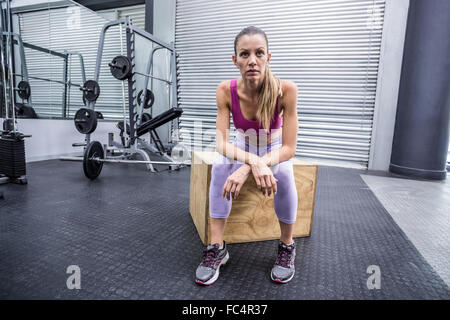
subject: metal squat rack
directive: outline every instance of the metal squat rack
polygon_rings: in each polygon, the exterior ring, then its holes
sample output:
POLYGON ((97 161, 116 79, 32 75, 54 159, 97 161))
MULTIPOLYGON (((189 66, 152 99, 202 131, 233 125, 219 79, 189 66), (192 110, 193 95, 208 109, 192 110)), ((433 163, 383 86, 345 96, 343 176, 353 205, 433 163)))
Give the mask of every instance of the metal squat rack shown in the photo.
MULTIPOLYGON (((74 147, 84 146, 84 157, 64 157, 60 160, 83 161, 83 170, 86 176, 92 180, 98 177, 102 169, 103 163, 124 163, 145 164, 151 172, 155 172, 154 164, 168 165, 170 170, 175 170, 190 163, 182 161, 175 161, 163 145, 155 129, 166 123, 172 121, 172 131, 177 134, 173 137, 175 144, 178 143, 178 132, 179 118, 183 112, 178 106, 177 98, 176 65, 177 54, 173 43, 167 44, 149 33, 133 25, 130 18, 126 17, 107 23, 103 27, 100 35, 94 76, 93 80, 86 81, 82 88, 83 98, 87 101, 86 108, 81 108, 76 114, 74 120, 77 130, 85 134, 85 143, 73 143, 74 147), (112 75, 117 79, 122 81, 123 119, 117 125, 121 131, 121 143, 114 141, 114 133, 108 133, 108 144, 103 145, 97 141, 91 141, 90 135, 95 129, 97 125, 96 115, 94 111, 96 100, 100 94, 99 77, 106 31, 113 26, 119 26, 122 36, 122 26, 125 26, 126 36, 126 56, 120 55, 116 57, 108 64, 112 75), (169 87, 169 109, 153 118, 147 113, 143 113, 143 109, 151 107, 154 100, 154 95, 148 88, 149 78, 165 82, 169 87), (142 73, 135 70, 135 33, 159 45, 151 51, 146 67, 146 72, 142 73), (154 53, 162 48, 170 51, 170 70, 169 80, 156 77, 152 75, 154 53), (144 89, 137 94, 136 75, 145 76, 144 89), (151 161, 150 156, 145 150, 158 154, 166 161, 151 161), (128 84, 128 120, 125 103, 125 80, 128 84), (145 133, 150 133, 154 145, 141 138, 145 133), (134 155, 138 155, 144 160, 133 160, 134 155)), ((177 148, 183 149, 181 145, 177 148)))

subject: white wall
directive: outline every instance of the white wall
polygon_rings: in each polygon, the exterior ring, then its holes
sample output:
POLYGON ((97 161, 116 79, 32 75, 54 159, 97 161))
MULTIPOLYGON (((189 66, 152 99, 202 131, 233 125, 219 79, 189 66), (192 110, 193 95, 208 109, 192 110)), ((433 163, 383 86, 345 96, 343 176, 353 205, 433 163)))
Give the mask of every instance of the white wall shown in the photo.
POLYGON ((168 43, 175 41, 175 16, 176 0, 154 0, 154 13, 153 34, 160 39, 168 43))
MULTIPOLYGON (((83 147, 72 147, 72 143, 79 143, 84 142, 85 135, 79 133, 75 128, 73 120, 26 119, 18 119, 18 131, 26 135, 33 135, 29 138, 25 138, 25 142, 26 162, 30 162, 58 158, 62 156, 82 155, 83 147)), ((97 128, 91 136, 91 140, 97 140, 104 144, 108 143, 108 132, 115 132, 115 140, 119 142, 119 131, 115 126, 114 122, 99 121, 97 128)), ((0 119, 2 124, 4 119, 0 119)))
POLYGON ((371 144, 368 169, 375 170, 387 171, 389 168, 395 124, 397 105, 404 45, 405 40, 407 19, 409 4, 409 0, 386 0, 382 41, 380 53, 380 60, 378 74, 372 137, 371 144))

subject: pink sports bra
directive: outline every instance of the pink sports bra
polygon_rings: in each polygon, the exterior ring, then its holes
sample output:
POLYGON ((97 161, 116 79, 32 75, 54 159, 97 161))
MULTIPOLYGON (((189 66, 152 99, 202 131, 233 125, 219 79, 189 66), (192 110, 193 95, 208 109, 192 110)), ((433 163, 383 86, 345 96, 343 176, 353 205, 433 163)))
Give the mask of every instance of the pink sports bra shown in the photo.
MULTIPOLYGON (((258 136, 260 128, 263 131, 263 126, 261 126, 257 120, 249 120, 244 117, 241 110, 239 99, 237 91, 237 79, 233 79, 230 84, 230 88, 232 104, 232 110, 233 122, 236 129, 241 130, 245 132, 250 129, 253 129, 258 136)), ((278 129, 281 127, 283 118, 278 115, 278 99, 277 99, 275 111, 270 124, 270 130, 267 134, 269 135, 273 129, 278 129)))

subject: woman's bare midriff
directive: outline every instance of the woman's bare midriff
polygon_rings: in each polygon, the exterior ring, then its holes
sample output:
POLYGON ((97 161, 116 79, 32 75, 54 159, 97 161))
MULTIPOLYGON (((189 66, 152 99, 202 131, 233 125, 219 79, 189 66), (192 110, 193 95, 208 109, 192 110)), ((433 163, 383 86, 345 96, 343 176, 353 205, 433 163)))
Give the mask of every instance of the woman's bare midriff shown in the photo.
POLYGON ((270 134, 266 134, 266 132, 263 133, 265 134, 255 135, 250 135, 243 133, 239 130, 237 131, 240 136, 244 137, 244 138, 246 142, 255 146, 258 146, 263 145, 261 146, 267 145, 277 140, 282 134, 282 130, 281 128, 279 129, 275 129, 271 130, 270 134))

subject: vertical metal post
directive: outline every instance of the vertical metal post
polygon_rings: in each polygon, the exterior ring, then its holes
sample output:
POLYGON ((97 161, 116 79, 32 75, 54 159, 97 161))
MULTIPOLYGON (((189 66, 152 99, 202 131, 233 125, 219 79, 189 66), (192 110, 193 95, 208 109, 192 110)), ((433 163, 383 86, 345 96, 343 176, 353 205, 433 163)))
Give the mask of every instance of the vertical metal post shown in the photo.
MULTIPOLYGON (((128 78, 128 95, 129 109, 130 131, 130 147, 135 147, 136 135, 137 110, 136 99, 136 91, 135 68, 135 45, 134 32, 130 27, 131 21, 127 16, 125 24, 126 28, 127 56, 131 62, 132 66, 132 70, 131 77, 128 78)), ((126 130, 126 128, 123 129, 126 130)))
POLYGON ((63 119, 66 118, 67 112, 67 93, 68 85, 67 81, 68 77, 67 78, 68 72, 68 55, 66 54, 64 59, 63 60, 63 71, 62 80, 64 84, 63 85, 62 106, 62 117, 63 119))
POLYGON ((11 109, 13 124, 13 131, 15 135, 16 130, 15 107, 15 101, 14 83, 12 55, 13 55, 12 47, 11 32, 10 5, 10 1, 8 0, 6 1, 7 9, 7 24, 8 32, 6 48, 7 58, 9 66, 8 70, 9 70, 10 95, 11 101, 12 111, 11 109))
MULTIPOLYGON (((175 48, 175 46, 173 42, 171 42, 172 48, 173 48, 171 58, 171 72, 172 88, 171 86, 172 92, 172 97, 171 101, 172 103, 172 107, 174 108, 178 107, 177 94, 178 87, 177 84, 177 63, 176 65, 177 58, 177 54, 175 48)), ((174 125, 173 129, 176 134, 174 138, 174 143, 178 143, 179 141, 179 118, 175 118, 177 119, 174 119, 174 125)))
MULTIPOLYGON (((3 85, 2 92, 3 99, 5 103, 3 109, 2 107, 2 112, 4 108, 5 115, 4 117, 6 121, 7 120, 9 119, 9 101, 7 95, 7 81, 5 63, 6 65, 6 58, 4 55, 4 48, 6 54, 6 50, 4 44, 4 37, 3 28, 5 25, 5 19, 3 7, 1 5, 1 1, 0 4, 1 24, 0 27, 0 64, 2 76, 1 80, 3 85)), ((0 114, 1 118, 2 114, 0 114)))
POLYGON ((7 95, 7 83, 6 76, 5 71, 6 73, 5 62, 6 62, 4 57, 3 50, 4 49, 3 42, 3 34, 1 35, 0 48, 0 56, 1 62, 0 62, 2 74, 3 90, 3 95, 5 103, 5 119, 8 120, 9 118, 9 103, 7 95))
MULTIPOLYGON (((67 108, 66 116, 69 116, 70 114, 70 103, 71 85, 71 79, 72 61, 72 54, 67 53, 68 64, 67 75, 68 73, 67 82, 67 108)), ((84 82, 83 83, 84 85, 84 82)))
MULTIPOLYGON (((125 90, 125 82, 121 80, 122 100, 123 122, 123 126, 124 130, 123 129, 124 140, 124 144, 126 144, 126 139, 130 137, 127 137, 126 122, 126 109, 125 90)), ((123 55, 123 32, 122 23, 119 24, 120 46, 120 54, 123 55)), ((116 15, 118 15, 117 9, 116 11, 116 15)))
POLYGON ((83 84, 86 82, 85 68, 84 63, 83 56, 79 53, 74 53, 77 54, 79 57, 80 63, 81 73, 83 84))
MULTIPOLYGON (((22 39, 19 34, 14 33, 13 35, 16 36, 18 45, 19 47, 19 51, 21 62, 22 69, 21 74, 22 74, 25 81, 29 82, 28 72, 25 54, 24 47, 22 39)), ((31 107, 33 107, 32 100, 32 96, 30 95, 29 99, 28 97, 28 102, 31 107)))

